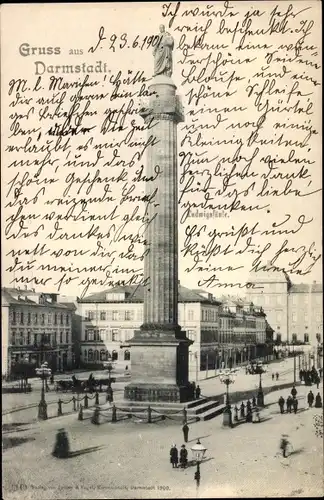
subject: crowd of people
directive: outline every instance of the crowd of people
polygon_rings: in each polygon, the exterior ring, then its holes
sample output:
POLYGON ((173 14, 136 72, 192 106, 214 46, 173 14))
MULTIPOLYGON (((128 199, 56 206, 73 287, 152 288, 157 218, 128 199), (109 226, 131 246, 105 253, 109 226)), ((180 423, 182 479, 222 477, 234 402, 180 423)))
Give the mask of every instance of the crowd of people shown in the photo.
POLYGON ((315 369, 314 365, 311 370, 303 370, 305 369, 300 370, 299 374, 299 378, 301 382, 304 382, 306 386, 311 386, 312 384, 316 384, 318 390, 322 374, 322 368, 319 368, 318 371, 315 369))

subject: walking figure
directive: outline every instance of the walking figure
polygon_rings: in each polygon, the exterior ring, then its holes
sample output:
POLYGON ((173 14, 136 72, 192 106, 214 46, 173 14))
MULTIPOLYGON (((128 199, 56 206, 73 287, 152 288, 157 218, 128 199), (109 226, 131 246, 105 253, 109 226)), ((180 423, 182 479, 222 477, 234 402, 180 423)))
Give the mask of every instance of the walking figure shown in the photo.
POLYGON ((315 398, 315 408, 322 408, 322 399, 320 394, 319 391, 315 398))
POLYGON ((294 413, 296 414, 298 409, 298 400, 297 398, 293 398, 292 403, 294 413))
POLYGON ((281 395, 278 401, 279 406, 280 410, 280 413, 283 414, 284 412, 284 405, 285 401, 283 397, 281 395))
POLYGON ((186 445, 182 445, 181 447, 180 454, 180 467, 182 468, 186 468, 188 460, 187 458, 188 456, 188 452, 185 446, 186 445))
POLYGON ((287 408, 287 413, 291 413, 292 402, 292 398, 291 395, 289 395, 286 402, 287 408))
POLYGON ((277 371, 276 373, 276 380, 277 382, 279 378, 279 374, 277 371))
POLYGON ((184 440, 187 444, 188 440, 189 426, 185 423, 182 428, 184 439, 184 440))
POLYGON ((293 398, 296 398, 297 392, 296 388, 295 387, 294 385, 291 391, 291 394, 293 398))
POLYGON ((274 380, 275 376, 273 372, 272 375, 272 380, 274 380))
POLYGON ((62 428, 57 431, 55 445, 53 450, 52 455, 57 458, 66 458, 69 456, 70 450, 68 437, 66 432, 64 428, 62 428))
POLYGON ((244 419, 245 417, 245 407, 244 402, 242 402, 240 408, 240 418, 244 419))
POLYGON ((310 392, 308 394, 307 399, 309 407, 311 408, 313 404, 314 400, 314 395, 310 389, 310 392))
POLYGON ((253 396, 252 401, 252 406, 255 407, 256 407, 256 400, 255 396, 253 396))
POLYGON ((177 468, 178 466, 178 449, 177 449, 175 444, 173 444, 170 450, 170 463, 172 464, 172 468, 177 468))
POLYGON ((289 437, 285 434, 283 434, 280 443, 280 449, 282 450, 282 454, 284 458, 286 458, 286 454, 288 443, 287 437, 289 437))
POLYGON ((252 408, 250 400, 248 400, 246 404, 247 412, 248 413, 252 411, 252 408))
POLYGON ((196 395, 196 399, 199 399, 200 398, 201 390, 198 384, 195 391, 196 395))

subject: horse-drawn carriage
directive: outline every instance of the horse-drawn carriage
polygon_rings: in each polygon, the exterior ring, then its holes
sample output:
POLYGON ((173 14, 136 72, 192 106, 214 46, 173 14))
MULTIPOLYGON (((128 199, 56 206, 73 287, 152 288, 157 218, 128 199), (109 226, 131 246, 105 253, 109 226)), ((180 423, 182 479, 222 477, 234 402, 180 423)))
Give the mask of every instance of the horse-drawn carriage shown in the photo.
POLYGON ((65 392, 71 391, 80 393, 85 392, 90 392, 90 393, 98 391, 101 392, 104 387, 108 387, 117 380, 115 378, 97 379, 91 374, 88 379, 78 379, 74 374, 71 378, 71 380, 57 380, 55 383, 55 390, 65 392))

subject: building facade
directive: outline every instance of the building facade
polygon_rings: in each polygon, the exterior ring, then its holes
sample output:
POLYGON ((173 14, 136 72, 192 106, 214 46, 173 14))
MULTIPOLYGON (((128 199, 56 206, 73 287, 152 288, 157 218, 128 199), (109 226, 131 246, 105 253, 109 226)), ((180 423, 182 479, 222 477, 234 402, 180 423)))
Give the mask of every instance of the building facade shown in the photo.
POLYGON ((275 339, 278 343, 282 342, 291 343, 315 345, 323 343, 323 296, 322 283, 302 284, 293 284, 287 274, 278 272, 260 272, 251 274, 249 281, 261 288, 250 288, 246 296, 246 299, 263 308, 267 316, 267 319, 274 331, 275 339))
POLYGON ((72 367, 72 336, 71 331, 73 310, 72 306, 59 303, 57 299, 57 294, 38 293, 34 291, 9 288, 2 288, 2 375, 10 376, 12 364, 25 359, 39 367, 44 360, 48 362, 53 371, 61 371, 72 367))
MULTIPOLYGON (((205 370, 233 366, 244 361, 264 354, 264 345, 266 341, 266 326, 265 315, 262 308, 244 304, 222 303, 222 300, 216 300, 212 294, 199 290, 191 290, 179 285, 178 294, 178 313, 179 323, 189 339, 193 341, 189 351, 189 380, 198 380, 198 375, 201 370, 205 370)), ((128 342, 134 335, 134 331, 140 327, 143 321, 143 310, 144 292, 143 287, 135 286, 117 287, 112 289, 94 294, 77 301, 77 309, 76 314, 81 317, 80 343, 80 354, 81 366, 94 366, 99 365, 109 360, 118 360, 127 361, 131 360, 131 349, 128 342)))

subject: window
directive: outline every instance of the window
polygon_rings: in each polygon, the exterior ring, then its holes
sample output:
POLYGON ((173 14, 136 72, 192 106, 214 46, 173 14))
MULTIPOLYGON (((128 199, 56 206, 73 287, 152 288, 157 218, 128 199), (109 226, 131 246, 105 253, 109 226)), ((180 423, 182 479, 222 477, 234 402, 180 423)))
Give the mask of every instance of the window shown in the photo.
POLYGON ((60 344, 64 343, 63 342, 63 332, 60 332, 60 344))
POLYGON ((66 314, 66 325, 69 326, 70 320, 69 314, 66 314))
POLYGON ((41 315, 41 325, 45 325, 45 315, 43 312, 41 315))
POLYGON ((117 321, 118 319, 118 311, 112 311, 112 319, 113 321, 117 321))
POLYGON ((112 353, 112 361, 118 360, 118 355, 117 351, 113 350, 112 353))
POLYGON ((52 322, 52 315, 50 314, 48 314, 48 324, 51 324, 52 322))
POLYGON ((130 352, 129 350, 125 350, 124 353, 124 359, 125 361, 129 361, 130 359, 130 352))
POLYGON ((68 345, 69 341, 69 332, 66 332, 66 342, 68 345))
POLYGON ((307 305, 309 302, 309 295, 305 294, 304 297, 304 303, 307 305))
POLYGON ((322 296, 320 295, 316 295, 315 298, 316 304, 318 304, 318 305, 322 303, 322 296))
POLYGON ((99 361, 99 351, 97 350, 95 350, 95 360, 96 362, 99 361))
POLYGON ((88 339, 89 341, 93 341, 94 339, 94 330, 90 329, 92 330, 88 330, 88 339))
POLYGON ((38 315, 36 312, 34 315, 34 324, 37 325, 38 323, 38 315))
POLYGON ((304 341, 305 343, 309 343, 309 335, 310 334, 306 333, 304 335, 304 341))
POLYGON ((94 320, 94 311, 88 311, 88 315, 87 317, 89 321, 94 320))
POLYGON ((295 295, 292 295, 292 303, 293 305, 297 305, 297 295, 293 294, 295 295))
POLYGON ((87 360, 88 354, 87 350, 84 350, 84 359, 87 360))
POLYGON ((24 314, 22 311, 20 314, 20 324, 23 324, 24 322, 24 314))
POLYGON ((317 333, 316 336, 317 342, 320 343, 321 341, 321 334, 317 333))
POLYGON ((118 340, 119 333, 118 329, 112 329, 112 341, 115 342, 113 341, 117 342, 118 340))
POLYGON ((54 325, 57 325, 57 313, 55 313, 54 316, 54 325))
POLYGON ((27 316, 27 324, 31 324, 31 313, 29 312, 27 316))
POLYGON ((100 330, 94 330, 94 341, 98 341, 100 340, 99 331, 100 330))
POLYGON ((106 321, 106 312, 104 311, 100 311, 100 320, 105 321, 106 321))
POLYGON ((100 352, 100 361, 106 361, 106 351, 102 349, 100 352))
POLYGON ((295 343, 297 342, 297 334, 293 333, 292 336, 292 342, 295 343))
POLYGON ((34 334, 34 344, 38 345, 37 344, 38 340, 38 334, 34 334))
POLYGON ((12 345, 15 345, 16 343, 16 333, 14 332, 12 332, 12 338, 11 336, 12 340, 12 345))
POLYGON ((63 325, 63 315, 61 312, 60 317, 60 324, 63 325))
POLYGON ((194 318, 194 312, 193 310, 189 310, 188 313, 188 318, 189 320, 193 320, 194 318))
POLYGON ((125 320, 132 320, 133 318, 133 316, 132 311, 125 311, 125 320))
POLYGON ((277 342, 281 342, 281 334, 277 332, 276 338, 277 342))
POLYGON ((281 305, 282 303, 282 297, 281 295, 277 295, 276 300, 277 305, 281 305))
POLYGON ((93 350, 91 349, 89 349, 88 354, 88 358, 89 362, 92 361, 93 361, 93 350))
POLYGON ((197 340, 196 339, 196 334, 195 330, 188 330, 187 333, 188 338, 193 341, 197 340))
POLYGON ((16 324, 16 311, 13 311, 12 316, 12 323, 15 324, 16 324))
POLYGON ((292 314, 292 322, 295 323, 297 322, 297 314, 298 313, 294 312, 292 314))
POLYGON ((304 322, 307 323, 308 321, 308 312, 304 312, 304 322))

